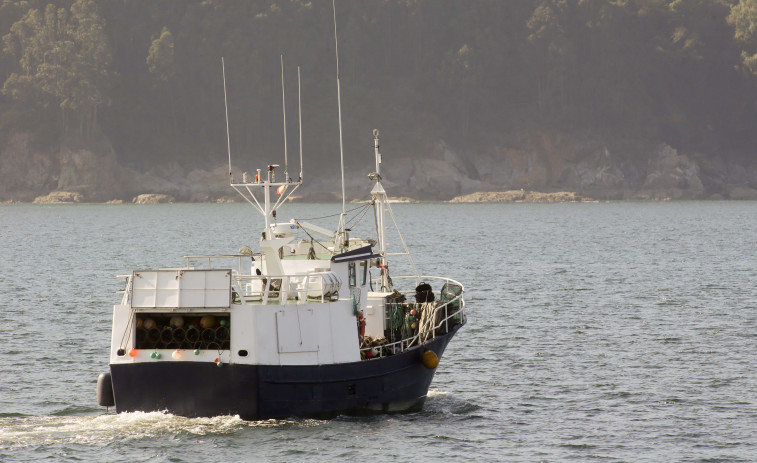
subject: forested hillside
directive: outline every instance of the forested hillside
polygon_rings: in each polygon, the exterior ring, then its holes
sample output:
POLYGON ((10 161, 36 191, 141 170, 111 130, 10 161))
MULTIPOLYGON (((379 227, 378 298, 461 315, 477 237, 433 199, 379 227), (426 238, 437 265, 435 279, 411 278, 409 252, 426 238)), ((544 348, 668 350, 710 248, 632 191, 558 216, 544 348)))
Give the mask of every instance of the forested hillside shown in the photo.
MULTIPOLYGON (((400 192, 422 198, 447 198, 459 193, 517 188, 582 190, 600 197, 629 197, 646 188, 656 198, 672 188, 686 192, 681 197, 729 196, 730 187, 757 188, 757 0, 337 0, 337 14, 347 169, 360 172, 371 167, 372 128, 381 129, 385 159, 395 159, 394 177, 400 192)), ((248 171, 283 158, 280 56, 285 60, 290 160, 297 151, 297 66, 301 67, 305 172, 321 177, 338 164, 338 137, 332 2, 320 0, 157 0, 0 0, 0 85, 0 200, 26 199, 58 189, 82 189, 86 199, 131 198, 118 172, 128 168, 133 175, 148 172, 178 183, 194 169, 212 170, 227 161, 221 56, 226 62, 232 149, 235 164, 248 171), (62 180, 73 164, 81 173, 89 160, 105 159, 106 183, 115 185, 113 192, 101 192, 103 180, 62 180)), ((143 190, 155 184, 140 178, 143 190)))

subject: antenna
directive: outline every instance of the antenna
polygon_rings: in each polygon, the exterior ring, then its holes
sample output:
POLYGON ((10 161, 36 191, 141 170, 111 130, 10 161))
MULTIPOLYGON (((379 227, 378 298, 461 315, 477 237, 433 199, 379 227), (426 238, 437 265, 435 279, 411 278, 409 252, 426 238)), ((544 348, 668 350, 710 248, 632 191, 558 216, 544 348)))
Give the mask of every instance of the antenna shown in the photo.
POLYGON ((284 147, 285 162, 284 169, 284 173, 285 181, 287 181, 289 177, 288 174, 287 151, 287 145, 286 122, 286 114, 285 93, 284 76, 283 53, 281 56, 281 73, 282 95, 283 119, 284 147))
POLYGON ((228 115, 227 92, 226 88, 225 67, 224 59, 222 56, 222 73, 223 77, 224 99, 225 108, 226 124, 227 146, 228 153, 229 167, 229 171, 230 183, 233 183, 231 160, 230 140, 229 131, 229 119, 228 115))
POLYGON ((300 170, 299 181, 302 182, 303 174, 303 166, 302 143, 302 129, 301 106, 301 95, 300 72, 300 67, 298 66, 298 107, 299 129, 299 143, 300 165, 300 170))
POLYGON ((346 212, 346 206, 344 172, 343 142, 342 129, 341 95, 340 91, 339 59, 338 47, 337 28, 335 4, 335 0, 332 0, 332 5, 334 20, 335 42, 336 65, 337 75, 338 110, 339 124, 340 157, 342 193, 342 212, 340 216, 339 227, 339 231, 343 232, 346 212))

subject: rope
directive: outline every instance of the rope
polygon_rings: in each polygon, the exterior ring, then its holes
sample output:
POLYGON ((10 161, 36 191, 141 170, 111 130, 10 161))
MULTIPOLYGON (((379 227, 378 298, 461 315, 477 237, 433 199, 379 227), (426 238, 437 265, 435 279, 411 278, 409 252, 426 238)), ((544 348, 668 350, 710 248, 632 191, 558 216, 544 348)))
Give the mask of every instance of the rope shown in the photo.
POLYGON ((420 304, 421 319, 420 317, 419 329, 420 341, 424 342, 430 338, 433 333, 433 330, 435 326, 435 319, 434 314, 436 307, 436 302, 428 302, 420 304))

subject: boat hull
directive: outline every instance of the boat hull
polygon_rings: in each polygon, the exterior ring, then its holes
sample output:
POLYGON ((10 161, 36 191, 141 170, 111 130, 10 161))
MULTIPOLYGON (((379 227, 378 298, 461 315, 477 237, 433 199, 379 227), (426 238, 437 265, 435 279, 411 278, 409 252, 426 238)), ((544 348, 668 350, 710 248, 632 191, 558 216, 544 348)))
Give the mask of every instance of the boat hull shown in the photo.
POLYGON ((167 411, 177 415, 191 417, 205 417, 223 415, 237 415, 246 420, 254 420, 297 416, 327 418, 342 414, 367 414, 417 411, 421 409, 435 371, 424 366, 420 357, 425 350, 433 350, 440 360, 448 343, 462 325, 457 325, 447 333, 397 355, 345 364, 300 366, 225 364, 220 366, 205 362, 151 362, 127 364, 110 364, 116 412, 151 411, 167 411))

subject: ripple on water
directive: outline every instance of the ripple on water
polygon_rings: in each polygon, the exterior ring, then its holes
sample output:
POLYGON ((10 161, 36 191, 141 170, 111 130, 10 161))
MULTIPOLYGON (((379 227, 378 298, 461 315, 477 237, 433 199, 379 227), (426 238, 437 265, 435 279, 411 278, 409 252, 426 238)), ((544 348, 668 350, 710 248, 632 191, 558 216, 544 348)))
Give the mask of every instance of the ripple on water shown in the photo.
MULTIPOLYGON (((104 414, 94 405, 96 376, 107 369, 111 308, 123 283, 113 275, 142 267, 176 267, 183 255, 234 251, 255 241, 249 230, 262 227, 253 216, 244 227, 232 228, 227 224, 250 215, 246 205, 96 206, 0 206, 0 249, 11 249, 0 262, 0 321, 4 351, 0 358, 0 461, 84 461, 145 462, 339 460, 490 461, 751 461, 757 453, 757 371, 754 367, 754 341, 757 336, 757 219, 757 202, 690 202, 670 203, 399 205, 393 208, 418 267, 427 275, 449 275, 466 285, 469 321, 447 348, 421 413, 338 419, 246 422, 234 417, 187 419, 162 413, 104 414), (481 230, 496 230, 496 235, 482 237, 481 230)), ((288 217, 318 217, 334 211, 329 205, 286 205, 288 217)))

